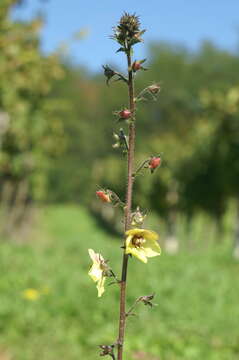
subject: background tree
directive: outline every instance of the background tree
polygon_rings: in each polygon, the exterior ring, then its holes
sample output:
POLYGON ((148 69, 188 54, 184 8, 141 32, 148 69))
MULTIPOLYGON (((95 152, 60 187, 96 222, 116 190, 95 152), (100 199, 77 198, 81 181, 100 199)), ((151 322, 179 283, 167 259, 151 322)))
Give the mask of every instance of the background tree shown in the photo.
POLYGON ((1 130, 0 168, 1 202, 7 214, 7 230, 20 222, 28 204, 33 200, 43 199, 47 172, 53 156, 58 155, 64 147, 63 124, 58 115, 60 111, 60 104, 54 97, 50 95, 53 82, 64 74, 57 55, 43 56, 40 51, 39 36, 39 31, 42 25, 41 19, 37 18, 27 23, 13 21, 10 16, 11 8, 17 1, 5 1, 1 3, 0 24, 0 79, 0 112, 1 130))

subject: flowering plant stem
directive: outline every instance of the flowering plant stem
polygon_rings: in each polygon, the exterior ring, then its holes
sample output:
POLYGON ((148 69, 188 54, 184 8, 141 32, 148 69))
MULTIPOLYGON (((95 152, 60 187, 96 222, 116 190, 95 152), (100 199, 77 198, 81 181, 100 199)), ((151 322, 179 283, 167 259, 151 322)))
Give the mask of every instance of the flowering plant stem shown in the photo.
MULTIPOLYGON (((132 196, 134 177, 133 178, 134 160, 135 138, 135 118, 130 121, 129 128, 128 160, 128 165, 126 197, 125 218, 125 231, 129 230, 131 221, 131 216, 132 196)), ((123 349, 125 329, 126 317, 125 307, 126 297, 127 267, 128 269, 128 256, 130 256, 126 254, 124 249, 122 265, 122 270, 120 286, 120 304, 119 327, 119 332, 117 346, 118 344, 118 355, 117 360, 122 360, 123 356, 123 349)), ((127 55, 128 71, 128 85, 129 105, 131 113, 135 116, 134 88, 133 72, 131 66, 131 60, 130 47, 125 55, 127 55)))
MULTIPOLYGON (((142 64, 146 59, 132 62, 132 46, 143 41, 141 36, 146 30, 140 30, 140 25, 139 18, 135 14, 131 15, 125 12, 121 18, 118 24, 114 29, 114 34, 113 39, 119 43, 120 47, 116 52, 124 52, 127 58, 128 72, 128 77, 121 76, 107 65, 103 66, 107 85, 109 85, 110 80, 122 81, 128 86, 128 107, 113 113, 118 116, 118 121, 125 121, 128 125, 128 137, 121 128, 119 134, 114 134, 114 138, 118 141, 113 145, 114 149, 119 147, 123 148, 123 154, 127 151, 127 186, 126 190, 125 203, 111 190, 107 190, 101 189, 95 192, 97 196, 103 203, 110 203, 114 206, 121 205, 124 209, 124 223, 125 237, 122 248, 123 252, 122 268, 120 281, 113 272, 101 254, 96 252, 92 249, 88 249, 92 262, 93 262, 88 274, 96 284, 98 292, 98 297, 101 297, 105 290, 104 285, 107 277, 115 277, 113 282, 120 285, 119 329, 117 341, 110 345, 99 345, 102 351, 99 356, 105 356, 109 355, 114 360, 116 360, 114 350, 117 349, 117 360, 121 360, 123 359, 124 343, 126 320, 132 313, 135 306, 140 302, 151 307, 155 305, 150 301, 154 298, 154 294, 141 296, 137 298, 135 302, 128 312, 126 312, 126 289, 128 262, 128 256, 132 255, 142 262, 147 263, 148 259, 160 255, 161 251, 158 241, 158 234, 153 231, 141 228, 145 217, 145 212, 141 212, 139 206, 132 212, 132 198, 134 181, 136 176, 143 167, 147 167, 152 173, 160 164, 161 160, 159 156, 149 158, 142 163, 136 171, 134 165, 135 141, 135 125, 136 101, 134 89, 134 74, 139 70, 143 70, 142 66, 135 66, 135 64, 142 64)), ((154 95, 158 93, 160 88, 158 84, 149 85, 147 90, 154 95)))

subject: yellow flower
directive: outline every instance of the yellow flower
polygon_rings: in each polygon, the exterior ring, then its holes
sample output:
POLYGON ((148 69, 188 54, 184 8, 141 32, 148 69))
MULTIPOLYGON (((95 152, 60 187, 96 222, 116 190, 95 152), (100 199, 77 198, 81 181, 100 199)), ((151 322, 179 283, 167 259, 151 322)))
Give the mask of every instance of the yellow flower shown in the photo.
POLYGON ((93 262, 88 274, 92 279, 95 282, 97 282, 98 297, 101 297, 105 289, 104 288, 105 279, 106 279, 109 268, 101 254, 97 253, 95 253, 93 249, 88 249, 89 255, 93 262))
POLYGON ((40 296, 40 294, 38 290, 31 288, 24 290, 22 294, 23 298, 27 299, 28 300, 33 301, 37 300, 40 296))
POLYGON ((144 229, 134 228, 135 229, 128 230, 126 233, 127 238, 126 239, 126 246, 125 253, 127 254, 131 254, 138 258, 140 260, 145 263, 147 263, 148 259, 146 258, 150 257, 159 256, 161 253, 161 249, 157 241, 158 239, 158 234, 152 231, 144 229))

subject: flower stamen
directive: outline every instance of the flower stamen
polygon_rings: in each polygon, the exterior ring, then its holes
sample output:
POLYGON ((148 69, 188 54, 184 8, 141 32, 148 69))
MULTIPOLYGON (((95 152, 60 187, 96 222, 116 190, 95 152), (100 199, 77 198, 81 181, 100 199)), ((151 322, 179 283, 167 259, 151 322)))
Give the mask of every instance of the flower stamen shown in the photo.
POLYGON ((159 236, 153 231, 139 228, 133 228, 133 229, 126 231, 125 253, 130 254, 136 257, 143 262, 147 264, 148 258, 160 255, 161 251, 160 247, 157 241, 159 236))
POLYGON ((139 236, 135 235, 132 239, 132 245, 133 245, 137 248, 138 248, 142 247, 143 243, 145 243, 146 240, 141 236, 139 236))

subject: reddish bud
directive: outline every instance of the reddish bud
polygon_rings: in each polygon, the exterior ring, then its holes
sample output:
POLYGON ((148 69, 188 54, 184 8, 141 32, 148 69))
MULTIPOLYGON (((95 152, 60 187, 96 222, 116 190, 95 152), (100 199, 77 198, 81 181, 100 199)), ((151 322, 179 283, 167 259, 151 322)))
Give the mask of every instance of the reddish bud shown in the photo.
POLYGON ((125 110, 120 111, 118 114, 121 119, 129 119, 132 115, 131 111, 127 109, 123 109, 125 110))
POLYGON ((139 61, 134 61, 134 63, 132 65, 132 70, 135 72, 141 69, 142 65, 141 67, 141 62, 139 61))
POLYGON ((100 191, 96 191, 96 194, 99 199, 103 202, 105 202, 110 203, 111 201, 109 194, 106 191, 102 190, 98 190, 100 191))
POLYGON ((161 158, 159 157, 152 157, 149 162, 148 166, 151 170, 152 173, 156 168, 160 166, 161 162, 161 158))

